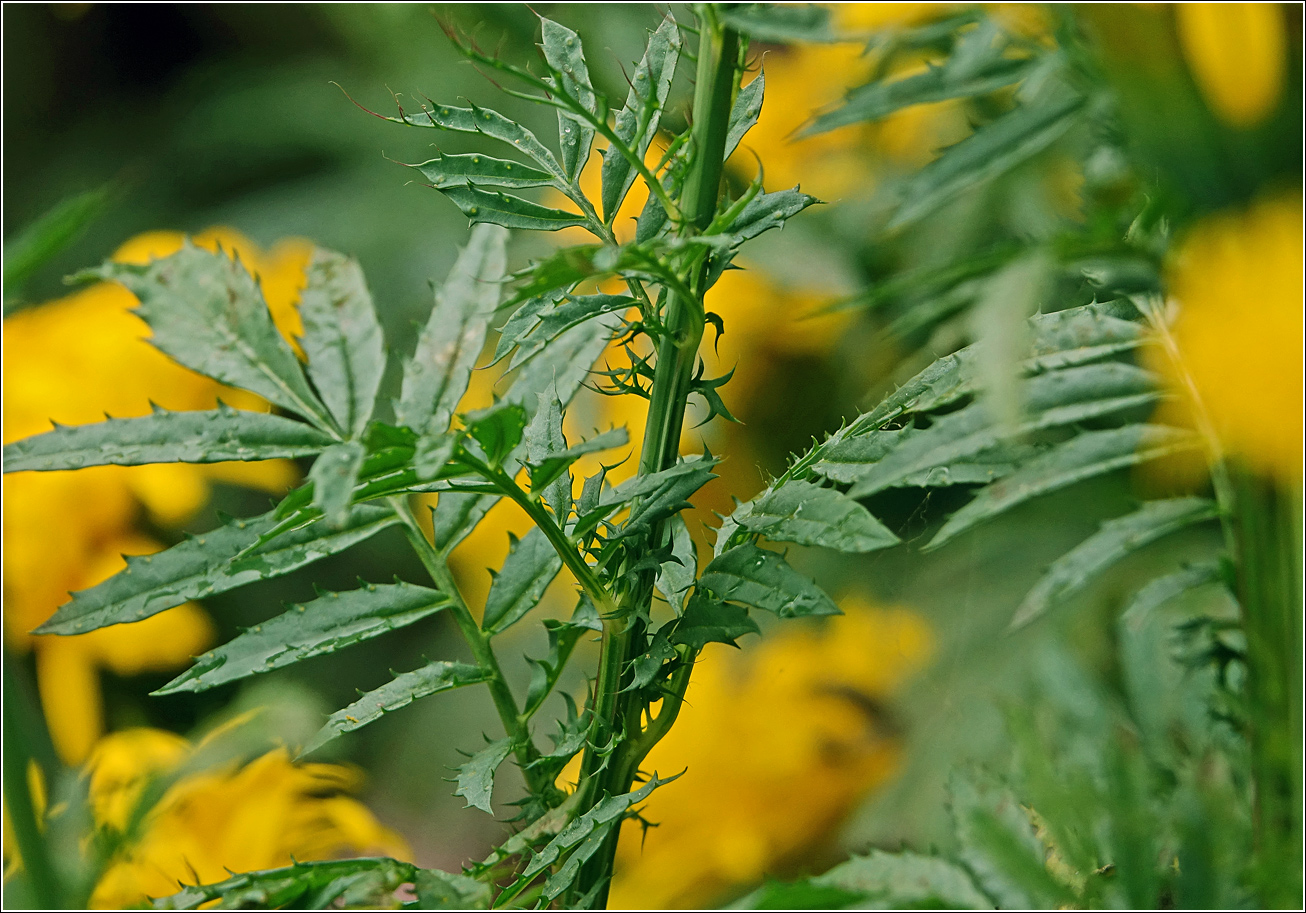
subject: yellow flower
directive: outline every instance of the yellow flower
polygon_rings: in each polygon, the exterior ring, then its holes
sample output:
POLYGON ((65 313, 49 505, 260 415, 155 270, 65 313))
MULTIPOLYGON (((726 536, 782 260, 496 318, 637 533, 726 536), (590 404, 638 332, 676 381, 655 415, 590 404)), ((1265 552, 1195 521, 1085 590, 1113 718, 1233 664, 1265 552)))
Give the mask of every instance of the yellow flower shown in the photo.
MULTIPOLYGON (((114 627, 79 636, 32 638, 27 632, 45 620, 72 592, 95 584, 123 567, 120 555, 158 552, 162 545, 136 531, 142 507, 159 526, 176 526, 186 521, 206 502, 211 481, 229 482, 280 492, 295 480, 293 463, 279 462, 94 468, 77 472, 16 474, 4 476, 4 559, 5 639, 12 649, 35 649, 41 698, 56 747, 67 763, 81 762, 103 729, 98 671, 104 667, 123 675, 176 668, 210 643, 211 625, 198 607, 190 604, 129 627, 114 627)), ((145 341, 149 329, 130 312, 137 300, 118 284, 102 283, 4 320, 4 440, 8 442, 49 430, 51 420, 70 425, 149 413, 151 401, 174 411, 213 408, 218 397, 239 408, 267 410, 267 404, 253 395, 227 388, 177 365, 145 341)), ((311 247, 305 242, 286 240, 266 255, 235 231, 216 229, 195 237, 196 244, 235 252, 261 279, 265 295, 283 333, 299 331, 296 301, 311 247)), ((143 263, 181 248, 182 234, 155 231, 130 240, 113 255, 117 261, 143 263)))
POLYGON ((1275 108, 1282 93, 1286 64, 1286 36, 1280 4, 1264 3, 1182 3, 1175 6, 1178 35, 1188 65, 1210 108, 1223 120, 1235 127, 1250 128, 1264 120, 1275 108))
MULTIPOLYGON (((1260 201, 1245 211, 1212 215, 1196 225, 1175 249, 1165 272, 1169 291, 1179 308, 1172 330, 1182 367, 1192 382, 1191 391, 1181 373, 1157 352, 1148 356, 1182 398, 1195 392, 1223 448, 1248 464, 1291 485, 1301 480, 1303 423, 1303 324, 1302 197, 1297 194, 1260 201)), ((1162 408, 1161 420, 1188 424, 1190 403, 1184 399, 1162 408)))
MULTIPOLYGON (((144 818, 140 831, 99 880, 91 899, 92 908, 119 908, 143 905, 150 898, 176 893, 180 881, 213 883, 227 878, 230 871, 248 871, 349 855, 381 854, 404 858, 410 853, 401 837, 380 824, 365 806, 346 795, 360 786, 360 775, 351 768, 329 764, 294 764, 283 747, 243 765, 232 764, 181 777, 144 818)), ((153 729, 132 729, 110 735, 96 744, 87 764, 91 808, 97 825, 122 832, 148 780, 176 773, 194 757, 195 751, 180 735, 153 729)))
POLYGON ((659 825, 643 834, 637 825, 627 825, 619 850, 611 903, 618 908, 704 907, 720 901, 731 889, 748 885, 828 841, 830 832, 862 795, 891 776, 900 753, 882 704, 907 677, 922 667, 932 649, 931 633, 922 618, 904 609, 876 609, 858 598, 843 601, 844 614, 819 627, 782 627, 739 653, 714 645, 701 656, 676 725, 644 762, 643 769, 664 776, 688 769, 682 778, 652 794, 644 816, 659 825))

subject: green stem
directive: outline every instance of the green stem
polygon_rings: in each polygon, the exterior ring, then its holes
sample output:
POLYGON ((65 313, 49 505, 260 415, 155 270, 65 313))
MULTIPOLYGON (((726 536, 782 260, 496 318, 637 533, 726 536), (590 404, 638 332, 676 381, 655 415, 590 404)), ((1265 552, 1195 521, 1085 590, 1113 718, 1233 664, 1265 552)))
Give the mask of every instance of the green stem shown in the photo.
POLYGON ((535 749, 525 722, 521 719, 516 702, 487 637, 473 617, 447 565, 422 531, 405 497, 397 496, 387 499, 403 524, 408 539, 437 588, 450 597, 450 610, 478 666, 491 675, 486 683, 506 733, 513 739, 515 753, 519 766, 531 792, 538 795, 551 791, 553 784, 540 781, 540 776, 529 766, 535 759, 535 749))
POLYGON ((1275 908, 1300 908, 1302 903, 1302 626, 1302 540, 1300 491, 1289 491, 1236 467, 1230 472, 1236 499, 1233 523, 1238 546, 1238 588, 1247 642, 1248 699, 1254 793, 1255 874, 1262 905, 1275 908))
MULTIPOLYGON (((28 705, 26 694, 14 670, 15 660, 6 651, 3 674, 3 792, 7 809, 35 907, 47 909, 62 909, 64 905, 55 871, 38 820, 38 813, 28 780, 29 765, 40 758, 39 735, 40 725, 32 720, 34 709, 28 705)), ((45 770, 48 784, 51 770, 45 770)))

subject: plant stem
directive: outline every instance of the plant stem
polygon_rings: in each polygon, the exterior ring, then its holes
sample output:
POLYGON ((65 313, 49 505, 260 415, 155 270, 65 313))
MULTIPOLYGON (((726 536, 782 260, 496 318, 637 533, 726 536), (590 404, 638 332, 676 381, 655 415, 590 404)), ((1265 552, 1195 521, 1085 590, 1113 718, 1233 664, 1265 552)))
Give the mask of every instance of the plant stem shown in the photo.
POLYGON ((529 733, 519 715, 518 707, 487 637, 477 624, 447 566, 419 526, 405 496, 395 496, 387 499, 403 524, 408 539, 437 588, 451 598, 450 610, 478 666, 491 675, 486 683, 506 734, 513 738, 514 753, 531 793, 539 795, 552 790, 552 784, 541 782, 538 774, 529 766, 535 759, 535 749, 529 733))
POLYGON ((1233 522, 1238 548, 1237 562, 1239 595, 1247 641, 1248 699, 1254 799, 1255 875, 1262 905, 1274 908, 1300 908, 1302 903, 1302 633, 1302 541, 1300 492, 1289 491, 1234 466, 1231 476, 1236 498, 1233 522))

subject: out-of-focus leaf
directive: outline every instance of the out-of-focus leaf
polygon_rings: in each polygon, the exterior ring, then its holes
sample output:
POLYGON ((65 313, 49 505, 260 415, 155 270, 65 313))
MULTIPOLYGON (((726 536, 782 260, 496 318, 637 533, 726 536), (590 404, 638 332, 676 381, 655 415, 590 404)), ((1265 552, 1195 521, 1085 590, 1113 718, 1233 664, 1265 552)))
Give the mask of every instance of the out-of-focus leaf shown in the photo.
MULTIPOLYGON (((650 37, 645 53, 631 80, 631 87, 624 107, 616 114, 613 131, 620 142, 642 160, 657 131, 662 109, 665 103, 676 68, 681 47, 679 28, 674 19, 666 17, 650 37)), ((631 162, 611 143, 603 152, 601 176, 601 199, 605 221, 611 223, 634 180, 636 172, 631 162)))
POLYGON ((1031 319, 1031 351, 1026 367, 1036 370, 1052 370, 1082 364, 1135 348, 1145 340, 1145 332, 1140 324, 1115 316, 1106 305, 1092 304, 1036 316, 1031 319))
POLYGON ((301 756, 309 754, 343 733, 355 730, 380 718, 383 714, 400 709, 419 699, 436 693, 485 681, 489 676, 474 665, 437 661, 410 672, 400 673, 391 682, 361 696, 357 701, 331 715, 327 723, 301 752, 301 756))
POLYGON ((473 228, 469 241, 437 294, 430 317, 419 338, 414 356, 405 363, 401 397, 394 407, 397 420, 423 436, 443 434, 448 428, 455 409, 467 388, 472 370, 484 344, 487 328, 498 304, 505 263, 506 230, 488 226, 473 228))
POLYGON ((789 480, 734 514, 737 524, 773 540, 830 548, 845 552, 864 553, 898 544, 900 540, 860 504, 836 490, 800 480, 789 480))
POLYGON ((275 545, 249 555, 238 569, 228 565, 277 522, 271 512, 258 518, 232 520, 218 529, 187 539, 168 550, 152 555, 127 557, 127 568, 97 585, 77 593, 34 633, 46 634, 78 634, 115 624, 138 621, 191 600, 205 598, 255 581, 283 575, 364 540, 398 521, 391 510, 381 506, 361 505, 354 508, 344 529, 334 530, 321 523, 285 535, 275 545))
POLYGON ((357 590, 322 594, 310 603, 291 605, 285 613, 247 629, 229 643, 201 655, 190 669, 156 691, 156 695, 203 690, 238 679, 291 665, 304 659, 333 652, 415 622, 448 606, 449 597, 438 591, 401 582, 382 585, 366 585, 357 590))
POLYGON ((177 894, 157 899, 153 902, 154 909, 177 910, 193 910, 219 899, 223 908, 240 909, 323 909, 332 907, 335 901, 346 898, 354 905, 369 906, 380 903, 403 884, 414 881, 421 871, 411 864, 385 858, 360 858, 356 859, 297 863, 289 867, 235 875, 221 882, 205 885, 185 886, 177 894))
POLYGON ((152 415, 77 426, 58 426, 53 430, 3 446, 3 472, 70 470, 102 465, 136 465, 173 462, 208 463, 236 460, 261 460, 310 456, 332 445, 333 438, 308 424, 269 414, 236 410, 221 404, 216 410, 173 412, 157 409, 152 415))
POLYGON ((800 617, 814 615, 834 615, 842 614, 832 600, 811 580, 794 570, 780 554, 746 543, 727 550, 709 563, 698 583, 699 589, 708 591, 718 598, 769 611, 781 617, 800 617))
POLYGON ((994 909, 994 904, 976 885, 972 876, 961 866, 942 858, 909 852, 888 853, 872 849, 866 856, 855 856, 820 875, 789 883, 775 883, 764 886, 735 905, 739 909, 785 909, 874 908, 897 909, 994 909))
POLYGON ((673 560, 662 562, 657 579, 657 586, 676 612, 680 612, 685 595, 697 580, 697 554, 695 545, 683 517, 676 514, 667 524, 670 537, 670 553, 673 560))
POLYGON ((8 243, 3 246, 3 314, 7 317, 22 305, 19 297, 23 286, 37 270, 73 242, 104 210, 110 198, 111 184, 62 200, 34 222, 24 228, 8 243))
POLYGON ((1077 593, 1105 568, 1153 541, 1179 529, 1218 517, 1219 508, 1214 502, 1203 498, 1185 497, 1147 502, 1139 511, 1105 522, 1099 531, 1056 561, 1025 598, 1011 621, 1011 629, 1022 627, 1043 614, 1047 609, 1077 593))
POLYGON ((363 433, 372 415, 376 397, 386 365, 384 338, 361 269, 356 260, 318 247, 309 263, 306 285, 301 295, 299 309, 304 329, 301 345, 308 359, 308 373, 322 399, 347 435, 355 438, 363 433))
POLYGON ((556 179, 550 174, 520 163, 479 153, 459 154, 447 154, 436 151, 436 158, 410 166, 421 172, 437 190, 476 185, 488 185, 512 188, 527 188, 553 185, 556 179))
MULTIPOLYGON (((575 32, 545 17, 541 17, 542 33, 542 51, 549 66, 561 74, 561 84, 557 86, 559 91, 581 103, 591 114, 596 112, 596 97, 591 84, 580 38, 575 32)), ((559 138, 563 169, 570 180, 577 180, 588 159, 594 136, 594 128, 585 119, 574 113, 559 109, 558 114, 559 138)))
POLYGON ((456 778, 458 786, 453 794, 467 799, 468 807, 475 807, 492 815, 491 799, 495 772, 512 751, 512 738, 506 738, 491 743, 485 748, 473 755, 469 761, 459 767, 456 778))
POLYGON ((502 191, 485 189, 467 184, 439 188, 442 193, 455 203, 473 224, 486 223, 502 226, 506 228, 545 231, 552 231, 585 224, 585 218, 573 213, 544 206, 502 191))
POLYGON ((768 3, 737 4, 722 10, 720 15, 727 25, 758 41, 770 43, 784 44, 806 42, 827 42, 836 40, 830 26, 830 10, 813 4, 789 5, 784 6, 768 3))
POLYGON ((314 487, 314 505, 321 513, 325 522, 333 528, 340 528, 347 522, 354 488, 357 483, 365 454, 363 445, 356 441, 348 441, 329 448, 320 455, 310 469, 309 478, 314 487))
POLYGON ((695 651, 700 650, 708 643, 723 643, 736 646, 736 639, 748 633, 761 634, 760 629, 750 617, 746 608, 695 595, 690 598, 683 614, 676 622, 670 638, 671 643, 687 645, 695 651))
POLYGON ((413 879, 414 889, 417 896, 418 908, 429 910, 448 910, 489 909, 493 894, 489 885, 464 875, 444 872, 437 870, 422 869, 417 871, 413 879))
POLYGON ((121 283, 142 302, 135 312, 153 329, 150 343, 183 365, 220 382, 247 389, 284 408, 294 412, 329 430, 333 424, 324 406, 310 387, 298 360, 274 324, 258 284, 239 261, 222 252, 212 253, 186 241, 179 252, 143 265, 108 262, 101 267, 78 274, 78 278, 92 278, 121 283))
POLYGON ((541 529, 535 528, 519 541, 510 535, 510 550, 501 570, 496 573, 486 599, 482 628, 493 634, 500 633, 518 621, 538 603, 545 590, 561 569, 562 561, 541 529))
POLYGON ((1069 129, 1085 100, 1077 96, 1062 96, 1059 100, 1038 104, 1025 104, 1017 107, 978 129, 969 137, 950 147, 904 183, 901 189, 902 203, 887 227, 895 229, 920 219, 965 190, 1006 172, 1047 148, 1069 129))
POLYGON ((1052 448, 1024 465, 1007 477, 985 488, 967 505, 953 514, 925 550, 934 549, 975 525, 1030 499, 1114 470, 1200 446, 1200 440, 1190 432, 1165 426, 1137 424, 1115 429, 1082 433, 1052 448))

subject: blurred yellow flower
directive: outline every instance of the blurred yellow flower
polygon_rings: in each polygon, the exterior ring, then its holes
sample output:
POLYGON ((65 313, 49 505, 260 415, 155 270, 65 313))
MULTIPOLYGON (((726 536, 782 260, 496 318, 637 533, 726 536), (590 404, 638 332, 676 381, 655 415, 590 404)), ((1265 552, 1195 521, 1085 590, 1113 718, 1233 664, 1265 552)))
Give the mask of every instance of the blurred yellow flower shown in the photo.
MULTIPOLYGON (((49 617, 70 592, 92 586, 123 567, 120 555, 154 553, 163 545, 136 531, 142 507, 159 526, 176 526, 188 520, 206 501, 210 482, 223 481, 281 492, 296 479, 293 463, 280 462, 95 468, 77 472, 16 474, 4 476, 4 552, 5 639, 12 649, 35 649, 41 697, 54 742, 65 762, 80 763, 103 730, 98 670, 105 667, 121 675, 175 668, 206 647, 212 636, 211 625, 198 607, 191 604, 127 627, 114 627, 75 637, 32 637, 26 633, 49 617)), ((212 409, 218 397, 238 408, 266 410, 268 405, 253 395, 227 388, 177 365, 145 341, 149 329, 130 312, 137 299, 117 284, 101 283, 4 320, 4 440, 8 442, 48 430, 52 420, 71 425, 149 413, 151 401, 172 410, 212 409)), ((202 246, 233 251, 260 279, 271 310, 284 333, 299 332, 296 302, 311 248, 305 241, 284 241, 265 254, 240 234, 216 228, 193 239, 202 246)), ((154 231, 129 240, 113 255, 117 261, 142 263, 180 249, 182 234, 154 231)))
POLYGON ((1280 3, 1181 3, 1175 5, 1177 32, 1188 65, 1209 106, 1220 118, 1235 127, 1250 128, 1264 120, 1275 108, 1282 93, 1286 64, 1287 37, 1280 3))
POLYGON ((819 627, 782 626, 738 653, 716 644, 702 654, 675 726, 644 762, 643 770, 665 776, 688 768, 683 777, 652 795, 644 815, 658 826, 643 834, 637 825, 627 825, 621 840, 611 902, 617 908, 701 907, 719 902, 732 890, 747 886, 829 842, 832 829, 866 792, 887 779, 897 766, 900 748, 883 704, 903 681, 923 666, 932 650, 932 635, 924 620, 908 610, 875 608, 859 598, 842 602, 845 613, 819 627))
MULTIPOLYGON (((103 874, 90 900, 93 908, 135 907, 177 891, 180 882, 215 882, 227 878, 230 871, 250 871, 348 855, 382 854, 407 859, 409 851, 402 838, 380 824, 365 806, 346 795, 361 785, 357 771, 335 764, 293 764, 283 747, 243 765, 232 764, 181 777, 144 818, 139 834, 103 874)), ((96 745, 87 762, 90 802, 97 825, 122 832, 148 780, 175 772, 194 757, 195 749, 179 735, 154 729, 132 729, 107 736, 96 745)))
MULTIPOLYGON (((1303 201, 1299 193, 1264 200, 1241 212, 1221 213, 1202 220, 1178 244, 1167 267, 1168 291, 1179 307, 1172 331, 1182 368, 1191 380, 1191 390, 1182 374, 1158 353, 1149 355, 1155 367, 1182 396, 1195 392, 1223 448, 1248 464, 1289 484, 1300 484, 1302 468, 1303 406, 1303 201)), ((1163 408, 1162 421, 1189 422, 1187 399, 1163 408)))

